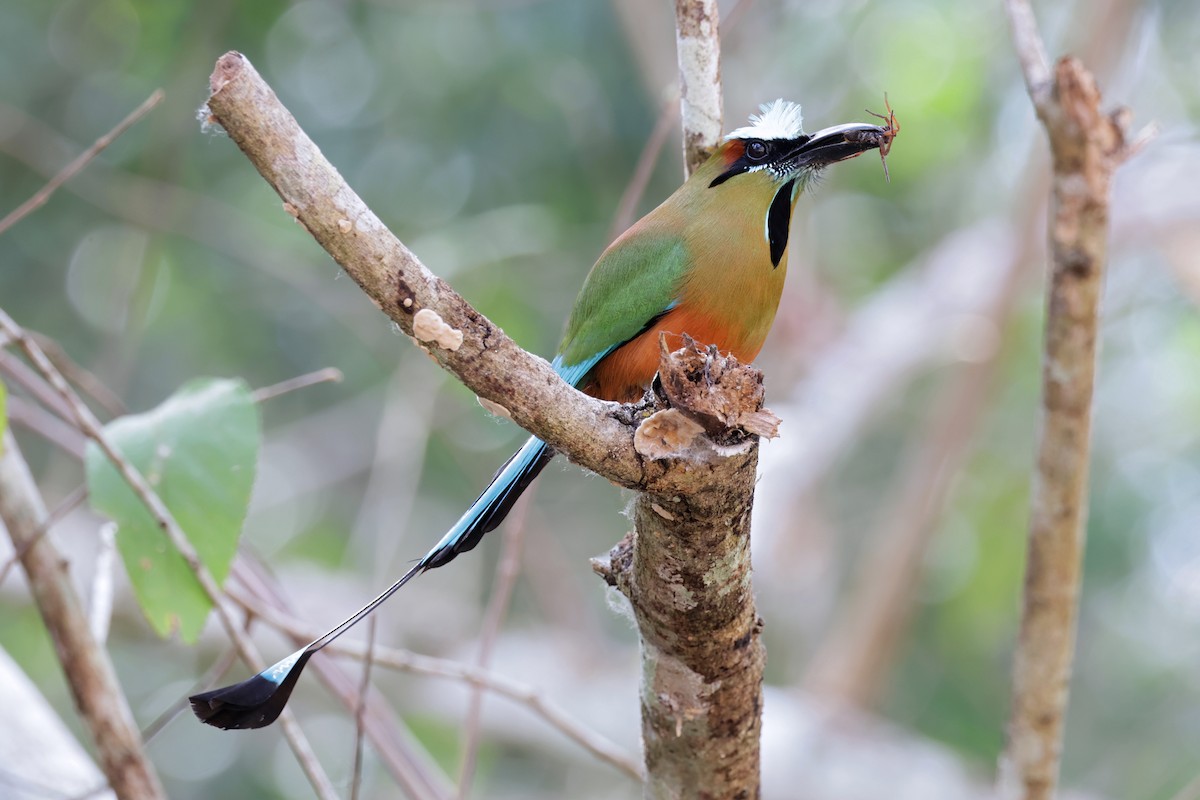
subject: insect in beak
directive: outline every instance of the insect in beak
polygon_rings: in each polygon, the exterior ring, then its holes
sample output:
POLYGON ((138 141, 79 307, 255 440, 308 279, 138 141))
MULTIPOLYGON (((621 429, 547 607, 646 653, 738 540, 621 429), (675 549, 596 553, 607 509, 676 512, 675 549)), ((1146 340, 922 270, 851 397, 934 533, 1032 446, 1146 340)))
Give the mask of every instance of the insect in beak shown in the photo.
POLYGON ((885 174, 885 180, 890 183, 890 178, 886 162, 886 157, 890 151, 891 144, 900 131, 900 125, 893 110, 891 109, 886 92, 884 96, 887 116, 866 109, 866 113, 884 120, 886 124, 879 136, 880 140, 879 149, 881 160, 885 174))
POLYGON ((886 162, 886 157, 889 152, 893 141, 900 131, 900 125, 885 93, 885 101, 886 115, 868 110, 865 112, 881 119, 887 124, 883 127, 875 126, 870 128, 848 131, 845 140, 865 143, 878 148, 885 173, 885 178, 890 184, 890 177, 886 162))

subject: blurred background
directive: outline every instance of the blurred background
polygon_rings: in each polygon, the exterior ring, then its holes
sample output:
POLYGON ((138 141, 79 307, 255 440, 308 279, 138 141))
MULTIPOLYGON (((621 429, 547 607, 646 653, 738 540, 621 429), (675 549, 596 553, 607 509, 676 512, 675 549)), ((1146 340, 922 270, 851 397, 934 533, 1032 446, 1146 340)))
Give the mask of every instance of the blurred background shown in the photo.
MULTIPOLYGON (((7 213, 159 86, 167 99, 39 210, 0 237, 0 305, 22 325, 54 339, 133 410, 150 409, 192 376, 240 376, 256 388, 329 366, 346 378, 282 396, 261 406, 266 442, 242 547, 272 570, 297 615, 322 629, 361 604, 439 539, 522 437, 409 345, 295 223, 233 144, 196 122, 214 60, 230 48, 245 53, 363 198, 426 263, 526 348, 549 357, 587 269, 620 226, 623 194, 644 214, 681 181, 672 4, 639 0, 161 3, 138 0, 17 1, 0 5, 0 211, 7 213), (652 158, 644 193, 630 188, 640 156, 652 158)), ((1000 3, 745 0, 722 4, 726 128, 777 96, 802 102, 809 130, 868 117, 888 97, 904 128, 889 158, 890 184, 872 155, 837 166, 798 206, 781 314, 759 361, 783 437, 763 445, 754 534, 757 596, 769 655, 764 744, 766 798, 982 797, 1004 742, 1038 401, 1048 155, 1018 72, 1000 3)), ((1101 0, 1037 6, 1050 55, 1074 52, 1096 73, 1107 102, 1131 106, 1137 127, 1156 121, 1160 135, 1118 173, 1096 408, 1091 510, 1078 654, 1066 736, 1063 785, 1079 798, 1200 798, 1200 82, 1200 5, 1182 0, 1101 0)), ((378 642, 474 665, 505 541, 520 544, 515 583, 489 667, 538 691, 638 758, 638 646, 626 613, 588 565, 627 532, 626 495, 564 463, 545 472, 526 505, 472 554, 418 580, 376 615, 378 642)), ((473 796, 492 798, 623 798, 641 790, 516 702, 486 697, 473 796)), ((311 792, 277 728, 237 734, 208 729, 183 713, 148 745, 172 797, 303 797, 311 792)), ((155 638, 126 591, 119 589, 110 646, 139 723, 148 724, 189 691, 227 645, 215 622, 196 648, 155 638)), ((457 780, 470 692, 465 683, 376 668, 374 679, 419 759, 457 780)), ((75 729, 74 712, 49 642, 18 569, 0 584, 0 642, 75 729)), ((13 427, 51 508, 83 482, 76 445, 14 387, 13 427)), ((347 792, 353 767, 354 718, 309 672, 291 702, 336 786, 347 792)), ((80 583, 88 582, 101 520, 81 508, 53 529, 80 583)), ((362 797, 403 796, 371 748, 367 748, 362 797)), ((266 624, 253 629, 269 661, 293 648, 266 624)))

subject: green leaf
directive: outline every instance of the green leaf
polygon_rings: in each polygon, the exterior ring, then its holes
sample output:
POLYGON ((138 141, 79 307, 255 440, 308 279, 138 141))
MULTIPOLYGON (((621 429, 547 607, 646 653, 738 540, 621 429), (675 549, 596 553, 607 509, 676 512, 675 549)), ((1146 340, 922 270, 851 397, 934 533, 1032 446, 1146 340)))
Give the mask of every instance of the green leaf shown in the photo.
MULTIPOLYGON (((228 574, 250 498, 261 436, 258 412, 248 388, 240 380, 198 379, 188 383, 158 407, 145 413, 121 417, 105 427, 106 436, 142 474, 166 505, 219 584, 228 574)), ((195 641, 212 606, 188 566, 119 473, 94 443, 89 444, 85 458, 91 506, 118 524, 117 545, 139 602, 152 627, 163 637, 176 630, 183 641, 195 641)))

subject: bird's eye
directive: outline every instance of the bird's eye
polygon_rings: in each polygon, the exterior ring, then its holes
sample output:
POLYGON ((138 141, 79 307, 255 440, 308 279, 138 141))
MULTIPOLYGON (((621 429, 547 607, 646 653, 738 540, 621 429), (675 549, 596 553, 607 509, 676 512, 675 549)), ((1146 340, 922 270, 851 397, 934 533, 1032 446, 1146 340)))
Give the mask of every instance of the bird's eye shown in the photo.
POLYGON ((747 143, 745 149, 745 153, 748 159, 752 161, 762 161, 768 154, 768 147, 761 141, 754 140, 747 143))

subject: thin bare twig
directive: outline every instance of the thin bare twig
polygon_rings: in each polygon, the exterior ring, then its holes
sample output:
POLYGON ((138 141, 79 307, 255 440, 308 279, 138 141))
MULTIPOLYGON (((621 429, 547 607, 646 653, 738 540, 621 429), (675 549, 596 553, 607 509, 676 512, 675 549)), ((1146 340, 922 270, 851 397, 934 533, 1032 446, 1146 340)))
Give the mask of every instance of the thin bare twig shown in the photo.
POLYGON ((357 706, 355 710, 355 723, 356 729, 350 800, 357 800, 361 788, 364 753, 365 729, 365 714, 367 707, 376 640, 376 617, 372 616, 368 621, 366 657, 363 661, 363 667, 357 706))
MULTIPOLYGON (((170 512, 134 465, 127 460, 107 438, 99 421, 50 362, 36 342, 23 331, 4 311, 0 309, 0 330, 17 342, 35 368, 54 389, 71 410, 73 420, 83 433, 97 444, 150 513, 187 564, 216 611, 218 616, 244 661, 256 670, 261 670, 265 665, 250 639, 236 622, 227 606, 222 601, 222 594, 219 586, 170 512)), ((285 735, 307 777, 320 797, 332 800, 337 797, 332 785, 317 761, 309 743, 291 715, 285 711, 282 720, 285 735)))
POLYGON ((323 368, 323 369, 294 377, 273 385, 254 390, 251 395, 254 402, 262 403, 288 393, 322 383, 330 382, 337 383, 343 381, 343 373, 335 368, 323 368))
POLYGON ((1007 0, 1006 5, 1029 93, 1048 134, 1054 174, 1050 238, 1052 262, 1047 293, 1041 413, 1036 471, 1033 479, 1026 573, 1020 633, 1014 658, 1012 711, 1008 731, 1008 745, 1000 763, 999 785, 1001 797, 1046 800, 1054 796, 1060 768, 1063 729, 1074 651, 1086 524, 1091 421, 1100 303, 1107 257, 1108 223, 1112 176, 1130 153, 1126 131, 1128 112, 1102 113, 1100 93, 1092 75, 1073 57, 1060 58, 1050 76, 1032 12, 1026 0, 1007 0))
POLYGON ((52 639, 76 705, 96 747, 100 765, 111 787, 119 797, 139 800, 166 796, 148 757, 108 654, 92 637, 82 605, 67 571, 62 568, 63 558, 48 537, 35 538, 35 533, 47 527, 48 513, 11 431, 5 431, 0 442, 0 517, 16 550, 22 551, 21 561, 33 596, 52 639))
MULTIPOLYGON (((381 762, 407 797, 413 800, 449 800, 452 793, 449 780, 382 697, 376 691, 365 706, 364 723, 365 732, 381 762)), ((266 608, 289 614, 290 608, 279 584, 262 562, 250 555, 234 560, 231 575, 236 580, 231 593, 238 591, 237 586, 245 586, 252 596, 250 605, 259 610, 266 608)), ((359 704, 356 682, 333 658, 319 657, 313 660, 312 667, 321 681, 352 714, 359 704)), ((292 639, 299 646, 315 637, 292 634, 292 639)), ((258 618, 257 612, 251 611, 251 618, 258 618)))
POLYGON ((108 133, 98 139, 91 146, 72 161, 29 199, 0 220, 0 235, 41 206, 45 204, 58 188, 76 174, 126 130, 138 121, 164 98, 164 92, 158 88, 144 102, 108 133))
MULTIPOLYGON (((0 348, 0 374, 8 377, 14 383, 20 386, 34 399, 64 420, 71 420, 70 408, 36 371, 15 355, 0 348)), ((4 347, 8 346, 10 342, 5 342, 4 347)))
POLYGON ((654 127, 640 154, 633 173, 622 194, 609 231, 609 241, 614 240, 633 223, 637 208, 646 188, 662 150, 680 113, 677 101, 673 98, 670 102, 664 103, 654 127))
POLYGON ((0 569, 0 586, 4 583, 10 570, 23 556, 25 552, 47 534, 50 529, 67 514, 81 503, 87 496, 87 490, 85 485, 80 485, 75 489, 55 507, 38 526, 21 546, 17 547, 12 557, 0 569))
MULTIPOLYGON (((457 662, 425 656, 394 648, 376 646, 374 660, 375 665, 422 675, 462 681, 498 694, 525 706, 597 758, 613 766, 633 779, 640 781, 643 776, 637 762, 613 743, 574 720, 556 704, 542 695, 536 688, 487 670, 457 662)), ((258 601, 231 587, 228 596, 264 622, 298 640, 309 641, 321 633, 288 614, 258 601)), ((340 639, 329 646, 329 650, 361 660, 366 658, 367 648, 361 643, 340 639)))
POLYGON ((11 425, 21 427, 38 436, 64 453, 79 461, 85 457, 87 439, 74 426, 49 411, 43 406, 17 396, 10 396, 8 404, 8 420, 11 425))
MULTIPOLYGON (((160 734, 174 718, 189 707, 188 696, 212 688, 238 660, 238 653, 236 647, 230 646, 216 660, 194 685, 192 689, 182 695, 141 731, 143 739, 147 744, 160 734)), ((254 618, 248 615, 246 622, 247 631, 254 618)))
POLYGON ((419 475, 428 443, 441 382, 434 380, 413 382, 402 366, 390 379, 384 391, 383 406, 374 437, 376 443, 358 513, 351 527, 348 548, 356 557, 374 565, 370 575, 375 582, 383 585, 396 565, 396 555, 406 540, 394 532, 408 530, 414 501, 420 487, 419 475))
MULTIPOLYGON (((282 248, 262 236, 261 225, 249 223, 245 215, 233 207, 214 198, 102 162, 93 162, 90 168, 62 188, 117 219, 148 231, 182 237, 222 254, 238 264, 254 268, 300 293, 316 307, 349 328, 363 343, 379 345, 378 327, 338 293, 329 292, 324 276, 297 263, 305 261, 294 249, 282 248)), ((20 109, 0 102, 0 129, 13 132, 12 137, 0 139, 0 150, 42 176, 52 176, 57 165, 48 163, 46 151, 73 151, 80 146, 49 126, 20 109)))
MULTIPOLYGON (((501 556, 496 566, 494 587, 485 614, 476 666, 482 670, 488 667, 493 649, 510 602, 513 588, 520 571, 522 550, 529 506, 535 491, 529 490, 519 501, 506 526, 501 556)), ((483 700, 483 689, 473 686, 464 723, 463 740, 463 752, 458 780, 458 797, 463 800, 469 795, 475 772, 479 739, 479 729, 483 700)))
POLYGON ((107 639, 112 615, 114 584, 114 573, 116 550, 116 524, 111 522, 105 522, 100 527, 98 534, 98 549, 94 566, 92 583, 89 594, 88 614, 89 626, 93 636, 98 643, 103 645, 107 639))
POLYGON ((1040 112, 1047 101, 1051 90, 1050 63, 1029 0, 1005 0, 1005 7, 1012 29, 1013 39, 1028 92, 1035 107, 1040 112))
POLYGON ((50 361, 67 380, 81 389, 84 393, 98 404, 111 416, 119 416, 125 414, 128 410, 121 398, 93 373, 76 362, 66 351, 58 341, 40 332, 26 329, 26 333, 33 337, 50 361))

